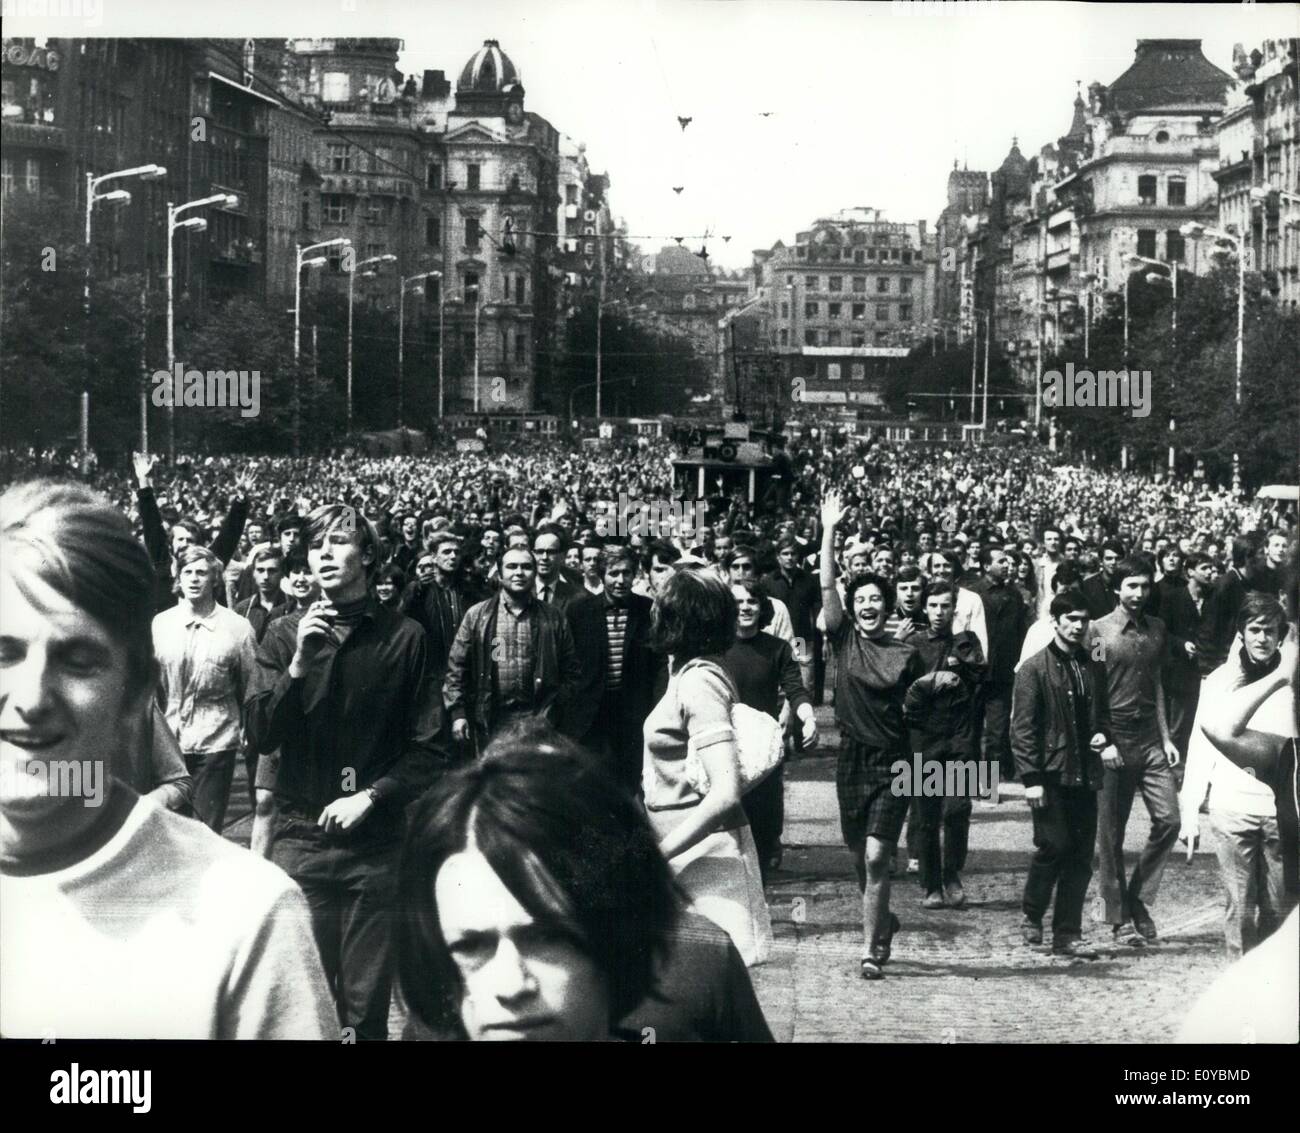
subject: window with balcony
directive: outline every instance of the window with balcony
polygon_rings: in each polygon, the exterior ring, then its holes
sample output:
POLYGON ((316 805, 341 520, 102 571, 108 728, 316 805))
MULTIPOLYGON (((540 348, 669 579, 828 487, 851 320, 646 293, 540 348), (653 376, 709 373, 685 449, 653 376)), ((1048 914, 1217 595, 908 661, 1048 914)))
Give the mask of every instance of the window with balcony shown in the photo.
POLYGON ((833 302, 828 305, 828 317, 832 319, 839 319, 841 316, 842 304, 837 302, 833 302))
POLYGON ((1138 194, 1139 204, 1153 206, 1157 203, 1157 177, 1153 175, 1139 175, 1138 180, 1138 194))
POLYGON ((341 194, 326 194, 322 196, 323 216, 325 224, 340 225, 348 223, 349 198, 341 194))
POLYGON ((888 305, 877 305, 875 314, 876 320, 880 322, 885 322, 889 321, 889 313, 890 309, 888 305))
POLYGON ((1157 235, 1156 230, 1138 229, 1137 234, 1137 255, 1154 258, 1157 253, 1156 239, 1157 235))
POLYGON ((1180 176, 1170 176, 1167 185, 1167 202, 1169 206, 1186 206, 1186 179, 1180 176))
POLYGON ((806 318, 814 318, 818 317, 818 304, 815 302, 806 302, 805 305, 804 314, 806 318))
POLYGON ((481 165, 474 163, 470 163, 466 165, 466 188, 470 191, 477 191, 480 189, 481 165))
POLYGON ((426 245, 432 247, 439 247, 441 244, 441 221, 439 217, 431 216, 426 216, 425 221, 425 233, 426 245))
POLYGON ((832 292, 841 292, 843 289, 843 277, 839 276, 831 276, 829 279, 829 290, 832 292))
POLYGON ((885 294, 889 293, 889 277, 885 276, 877 277, 877 284, 876 289, 878 294, 885 294))
POLYGON ((467 217, 465 221, 464 229, 465 233, 465 248, 476 250, 480 248, 481 227, 478 219, 473 217, 467 217))
POLYGON ((862 332, 854 332, 851 336, 851 345, 856 348, 860 348, 865 346, 865 334, 862 332))
POLYGON ((426 168, 426 188, 431 191, 438 191, 442 189, 442 167, 440 163, 429 163, 426 168))
POLYGON ((863 320, 866 316, 866 307, 865 303, 855 303, 851 305, 851 316, 853 320, 863 320))
POLYGON ((1183 263, 1185 255, 1185 239, 1179 230, 1171 229, 1166 232, 1166 259, 1173 262, 1183 263))
POLYGON ((837 347, 841 345, 841 332, 838 330, 831 330, 828 332, 827 343, 830 346, 837 347))
POLYGON ((881 330, 875 331, 874 340, 876 346, 888 346, 888 332, 881 330))
POLYGON ((329 143, 328 148, 328 167, 331 172, 351 172, 353 168, 353 159, 350 145, 345 143, 329 143))
POLYGON ((810 346, 817 346, 817 331, 810 329, 806 329, 804 332, 804 344, 810 346))

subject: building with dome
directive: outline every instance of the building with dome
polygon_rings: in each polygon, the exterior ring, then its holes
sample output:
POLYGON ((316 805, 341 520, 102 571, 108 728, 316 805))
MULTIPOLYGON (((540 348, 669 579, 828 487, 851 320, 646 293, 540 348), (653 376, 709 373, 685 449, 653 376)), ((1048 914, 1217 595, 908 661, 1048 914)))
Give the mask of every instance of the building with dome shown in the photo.
POLYGON ((562 275, 556 267, 560 134, 547 120, 525 108, 526 91, 518 68, 496 40, 489 39, 463 64, 443 123, 428 148, 430 207, 439 215, 438 248, 445 292, 442 298, 448 335, 454 334, 462 369, 448 389, 448 409, 527 412, 541 407, 537 392, 548 388, 556 346, 556 309, 562 275))

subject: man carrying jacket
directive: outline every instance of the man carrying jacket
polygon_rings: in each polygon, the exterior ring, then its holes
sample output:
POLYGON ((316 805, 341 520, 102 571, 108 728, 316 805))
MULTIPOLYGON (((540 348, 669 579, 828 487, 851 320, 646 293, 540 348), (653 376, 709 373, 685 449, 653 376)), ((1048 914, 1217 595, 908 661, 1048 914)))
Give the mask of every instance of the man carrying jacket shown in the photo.
POLYGON ((1035 850, 1024 889, 1022 934, 1026 944, 1041 944, 1043 937, 1042 919, 1055 893, 1052 952, 1092 960, 1100 955, 1082 941, 1082 913, 1092 867, 1103 766, 1122 767, 1122 759, 1111 738, 1108 689, 1104 667, 1084 650, 1090 622, 1085 598, 1076 590, 1065 590, 1054 596, 1048 610, 1054 626, 1054 639, 1046 648, 1026 659, 1016 674, 1010 732, 1012 754, 1031 809, 1035 850))
POLYGON ((452 720, 452 737, 459 743, 472 743, 472 751, 481 752, 493 734, 523 717, 540 717, 558 728, 582 676, 570 631, 562 610, 546 604, 535 595, 536 559, 528 546, 513 546, 503 554, 500 567, 501 591, 467 610, 451 646, 443 689, 444 704, 452 720))

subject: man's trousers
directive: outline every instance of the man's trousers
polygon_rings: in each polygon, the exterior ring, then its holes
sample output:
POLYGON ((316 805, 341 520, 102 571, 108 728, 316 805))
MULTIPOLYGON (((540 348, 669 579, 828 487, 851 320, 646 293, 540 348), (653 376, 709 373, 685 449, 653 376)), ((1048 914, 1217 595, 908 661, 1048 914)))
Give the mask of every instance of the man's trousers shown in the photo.
POLYGON ((400 841, 389 839, 369 842, 328 834, 301 815, 281 815, 270 857, 301 887, 311 909, 314 933, 328 982, 334 994, 341 1027, 353 1029, 356 1040, 383 1040, 387 1038, 391 982, 391 923, 400 841))
POLYGON ((1054 941, 1077 939, 1082 935, 1082 911, 1092 871, 1092 859, 1098 824, 1097 792, 1085 787, 1064 787, 1050 784, 1045 787, 1044 807, 1031 810, 1035 851, 1032 858, 1024 892, 1022 907, 1025 917, 1040 925, 1056 891, 1052 928, 1054 941))

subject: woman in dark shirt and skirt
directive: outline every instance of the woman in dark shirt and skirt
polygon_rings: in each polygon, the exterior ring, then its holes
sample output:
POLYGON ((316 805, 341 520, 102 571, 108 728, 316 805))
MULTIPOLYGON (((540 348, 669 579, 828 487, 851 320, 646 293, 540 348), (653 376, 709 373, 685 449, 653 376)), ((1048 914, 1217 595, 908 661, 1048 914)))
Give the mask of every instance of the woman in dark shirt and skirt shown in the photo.
MULTIPOLYGON (((772 618, 773 608, 769 597, 753 583, 741 582, 730 585, 737 609, 736 640, 722 657, 723 666, 737 686, 740 702, 779 721, 781 694, 789 702, 792 714, 799 720, 801 745, 807 749, 816 741, 816 726, 812 704, 802 678, 799 665, 788 642, 763 631, 772 618)), ((758 851, 762 880, 765 885, 770 871, 779 867, 781 856, 780 839, 783 825, 783 765, 741 798, 758 851)))
POLYGON ((843 604, 835 585, 832 543, 834 529, 846 513, 836 492, 827 492, 822 507, 823 536, 820 569, 824 621, 836 664, 835 715, 843 736, 836 778, 843 836, 852 853, 863 898, 864 952, 860 967, 864 979, 880 979, 891 954, 892 937, 901 926, 889 908, 891 863, 911 799, 892 791, 894 762, 909 759, 909 743, 902 702, 909 685, 926 671, 917 649, 890 636, 884 627, 895 602, 893 588, 887 579, 869 572, 849 583, 843 604))

